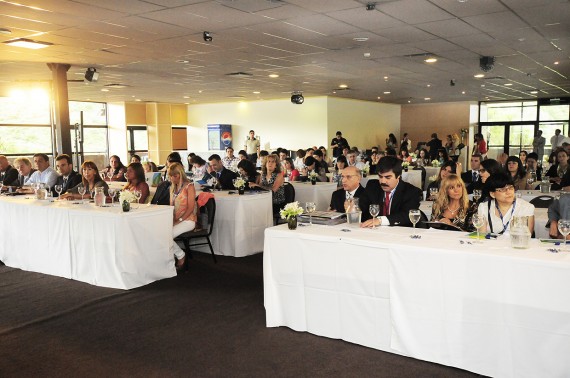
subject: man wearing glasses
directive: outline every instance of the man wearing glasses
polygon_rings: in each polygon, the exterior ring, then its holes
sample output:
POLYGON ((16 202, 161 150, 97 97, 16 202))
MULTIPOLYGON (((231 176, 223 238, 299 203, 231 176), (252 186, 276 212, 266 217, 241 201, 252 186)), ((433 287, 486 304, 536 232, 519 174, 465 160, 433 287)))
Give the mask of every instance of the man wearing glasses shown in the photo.
POLYGON ((357 198, 359 201, 359 207, 362 212, 361 221, 363 222, 372 219, 369 210, 370 202, 364 188, 360 184, 361 174, 360 170, 355 167, 347 167, 342 170, 342 188, 335 191, 331 197, 330 209, 337 212, 345 213, 345 203, 352 198, 357 198))

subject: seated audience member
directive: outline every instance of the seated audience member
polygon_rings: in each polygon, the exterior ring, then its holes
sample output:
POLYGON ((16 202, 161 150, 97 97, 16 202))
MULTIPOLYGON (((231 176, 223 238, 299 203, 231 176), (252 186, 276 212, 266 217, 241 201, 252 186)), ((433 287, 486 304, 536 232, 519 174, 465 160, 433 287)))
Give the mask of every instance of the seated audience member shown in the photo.
POLYGON ((474 189, 481 189, 482 185, 479 174, 481 163, 481 155, 476 154, 471 156, 470 161, 471 169, 461 174, 461 178, 466 185, 466 187, 468 194, 472 193, 474 189))
POLYGON ((289 157, 287 149, 279 148, 276 150, 278 151, 277 154, 279 157, 280 162, 282 171, 286 170, 285 169, 285 160, 288 156, 289 157))
POLYGON ((548 218, 550 225, 549 230, 549 234, 550 238, 557 239, 564 239, 564 236, 559 232, 558 227, 558 221, 561 219, 570 219, 570 195, 564 194, 559 197, 560 198, 555 198, 551 204, 548 209, 548 218))
POLYGON ((250 189, 249 183, 258 183, 260 174, 256 169, 252 162, 246 159, 241 159, 237 166, 240 176, 247 182, 246 187, 250 189))
POLYGON ((141 158, 140 156, 136 154, 132 154, 131 156, 130 163, 141 163, 141 158))
MULTIPOLYGON (((37 153, 39 154, 35 154, 33 158, 36 169, 24 183, 26 185, 30 185, 36 183, 45 183, 51 189, 55 184, 59 175, 57 173, 50 165, 49 159, 47 155, 42 153, 37 153)), ((30 188, 21 188, 17 191, 24 193, 31 193, 34 191, 30 188)))
POLYGON ((102 179, 99 173, 98 169, 96 165, 93 161, 85 161, 82 165, 82 181, 74 187, 69 189, 66 194, 62 195, 60 199, 79 199, 92 198, 91 194, 96 188, 100 187, 104 188, 105 195, 108 195, 108 186, 106 182, 102 179), (82 196, 79 192, 79 186, 83 186, 86 190, 85 194, 82 196))
POLYGON ((478 207, 478 213, 486 219, 486 232, 497 234, 502 234, 509 231, 513 218, 519 216, 527 216, 529 229, 532 235, 534 228, 534 206, 521 198, 516 198, 515 193, 515 189, 512 176, 507 173, 502 172, 497 174, 490 176, 486 182, 489 191, 490 197, 487 201, 480 203, 478 207))
POLYGON ((504 152, 497 154, 497 161, 500 165, 502 169, 506 172, 507 171, 507 167, 506 165, 508 157, 508 156, 509 155, 504 152))
POLYGON ((329 173, 328 164, 324 161, 323 156, 323 152, 318 149, 316 150, 315 150, 312 156, 314 157, 317 162, 317 167, 320 169, 322 169, 326 172, 324 173, 329 173))
POLYGON ((336 159, 335 163, 335 167, 332 179, 333 182, 336 182, 338 187, 342 186, 342 182, 341 178, 342 170, 348 166, 347 160, 345 156, 341 155, 336 159))
POLYGON ((247 152, 246 154, 245 150, 240 150, 238 153, 238 158, 241 160, 248 159, 247 152))
POLYGON ((513 179, 513 183, 515 187, 515 190, 522 190, 527 189, 526 174, 521 161, 518 157, 514 156, 510 156, 507 160, 507 170, 513 179))
POLYGON ((333 166, 333 164, 332 160, 328 157, 326 148, 324 146, 320 146, 319 149, 322 152, 323 156, 323 160, 327 165, 329 167, 333 166))
POLYGON ((147 161, 143 163, 142 164, 143 168, 145 172, 145 173, 158 172, 158 169, 155 163, 151 161, 147 161))
POLYGON ((431 160, 430 162, 429 157, 428 151, 424 148, 423 148, 419 150, 418 156, 416 161, 416 165, 419 166, 423 167, 428 166, 431 164, 431 160))
POLYGON ((526 150, 521 150, 519 153, 519 159, 521 160, 524 171, 528 170, 527 169, 527 164, 526 160, 528 156, 528 154, 526 150))
POLYGON ((146 183, 144 170, 141 163, 130 163, 126 171, 127 183, 123 189, 133 192, 138 191, 142 194, 138 202, 141 203, 145 203, 150 193, 149 187, 147 183, 146 183))
POLYGON ((173 164, 178 163, 183 167, 182 162, 176 159, 181 157, 176 151, 168 156, 166 163, 166 169, 165 171, 166 179, 159 184, 151 200, 151 204, 165 205, 169 205, 170 193, 170 184, 168 173, 168 167, 173 164))
POLYGON ((265 164, 265 160, 269 154, 269 152, 265 150, 262 150, 258 152, 258 157, 256 163, 256 168, 260 168, 265 164))
POLYGON ((362 162, 357 161, 357 151, 351 150, 348 154, 347 156, 348 166, 354 166, 360 170, 361 170, 364 165, 362 162))
POLYGON ((397 153, 395 149, 391 148, 387 148, 385 152, 385 156, 390 156, 397 157, 397 153))
POLYGON ((399 157, 402 162, 412 163, 412 158, 409 154, 407 149, 401 149, 400 152, 399 157))
POLYGON ((300 173, 297 169, 295 169, 294 163, 292 159, 290 158, 285 158, 285 162, 284 166, 285 166, 283 173, 285 178, 287 178, 289 182, 298 181, 299 181, 300 173))
MULTIPOLYGON (((194 230, 197 219, 197 213, 196 194, 194 185, 190 182, 185 173, 183 165, 175 162, 169 165, 167 172, 170 183, 170 196, 169 204, 174 207, 173 212, 173 238, 175 238, 183 233, 194 230)), ((171 248, 171 253, 176 257, 176 268, 181 270, 184 266, 186 257, 184 251, 178 246, 177 242, 173 242, 171 248)))
POLYGON ((61 194, 65 194, 68 190, 78 185, 82 180, 82 176, 77 172, 73 170, 72 159, 69 155, 65 154, 60 154, 56 159, 56 168, 61 175, 57 178, 56 183, 52 189, 53 194, 56 195, 55 186, 58 185, 62 185, 62 190, 61 194))
POLYGON ((237 177, 236 173, 224 167, 218 154, 214 154, 209 157, 210 175, 217 178, 218 186, 223 190, 229 190, 234 189, 233 180, 237 177))
POLYGON ((317 175, 317 181, 322 182, 328 182, 328 178, 323 168, 318 166, 317 165, 317 161, 314 157, 310 156, 309 156, 305 158, 305 167, 303 170, 302 175, 308 177, 311 173, 315 172, 317 175))
POLYGON ((562 148, 558 148, 556 151, 556 163, 550 167, 545 176, 549 176, 552 184, 551 189, 554 190, 560 190, 561 188, 570 184, 566 183, 562 183, 564 177, 569 173, 570 173, 568 161, 568 153, 562 148))
POLYGON ((542 180, 542 168, 538 163, 538 154, 534 152, 532 152, 527 155, 526 161, 527 167, 527 172, 526 179, 530 178, 532 174, 534 174, 537 182, 542 180))
POLYGON ((192 167, 191 171, 193 175, 196 180, 199 180, 204 177, 204 176, 210 169, 207 162, 199 156, 195 154, 190 160, 191 165, 192 163, 192 167))
POLYGON ((110 159, 110 163, 103 171, 104 176, 106 181, 116 181, 125 182, 126 180, 125 176, 124 176, 126 172, 126 168, 123 164, 120 159, 117 155, 112 155, 110 159))
POLYGON ((306 154, 304 150, 302 149, 300 149, 295 152, 296 157, 294 160, 294 164, 297 169, 301 172, 305 166, 304 163, 304 159, 306 154))
POLYGON ((441 165, 439 173, 437 179, 429 184, 427 188, 427 193, 429 196, 430 190, 430 189, 434 188, 438 188, 439 190, 442 180, 444 179, 451 174, 456 174, 456 163, 450 160, 447 161, 441 165))
POLYGON ((36 170, 32 168, 32 164, 29 159, 24 157, 14 159, 14 166, 18 172, 18 176, 16 180, 8 184, 5 181, 4 185, 7 185, 15 187, 22 187, 25 183, 36 170))
POLYGON ((8 160, 5 155, 0 155, 0 179, 5 186, 12 186, 11 184, 16 181, 17 181, 18 177, 18 170, 11 166, 8 160))
POLYGON ((342 173, 342 187, 334 192, 331 197, 330 209, 338 212, 345 213, 346 209, 345 202, 352 198, 357 198, 359 202, 359 207, 362 211, 361 220, 363 222, 372 218, 369 211, 370 202, 366 193, 366 190, 360 185, 361 173, 356 167, 346 167, 342 173))
POLYGON ((440 190, 432 208, 431 221, 436 221, 459 227, 461 230, 469 232, 476 230, 472 224, 471 219, 473 215, 477 210, 469 200, 468 194, 464 183, 458 175, 451 174, 442 181, 440 190))
POLYGON ((285 205, 284 178, 280 171, 280 164, 276 155, 269 155, 264 160, 264 164, 262 168, 262 173, 257 184, 250 183, 250 187, 254 187, 258 186, 264 189, 272 191, 273 214, 275 214, 285 205))
MULTIPOLYGON (((384 226, 412 226, 409 216, 409 210, 414 209, 419 209, 420 204, 423 194, 421 190, 413 185, 401 180, 402 168, 401 162, 397 157, 389 156, 385 156, 379 162, 376 169, 379 179, 369 180, 366 189, 367 194, 371 204, 380 204, 380 217, 375 220, 374 224, 384 226)), ((362 223, 360 227, 373 227, 373 220, 371 219, 362 223)))
POLYGON ((226 156, 222 159, 222 163, 224 167, 225 168, 233 171, 236 169, 237 165, 240 160, 238 157, 234 156, 234 149, 231 147, 227 147, 225 151, 226 152, 226 156))
POLYGON ((439 150, 438 148, 438 161, 442 164, 448 161, 452 160, 449 156, 447 152, 444 148, 440 148, 439 150))
POLYGON ((481 166, 479 172, 481 182, 481 186, 473 189, 482 189, 482 195, 478 203, 485 201, 489 198, 489 192, 487 182, 488 178, 497 174, 504 172, 500 165, 496 160, 492 159, 486 159, 481 162, 481 166))

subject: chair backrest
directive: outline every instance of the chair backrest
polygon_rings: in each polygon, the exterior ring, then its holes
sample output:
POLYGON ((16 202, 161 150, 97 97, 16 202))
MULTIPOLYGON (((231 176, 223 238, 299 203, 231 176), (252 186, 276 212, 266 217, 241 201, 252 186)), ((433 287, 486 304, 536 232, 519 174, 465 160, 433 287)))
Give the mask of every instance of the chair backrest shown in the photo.
POLYGON ((548 208, 553 201, 554 201, 554 197, 546 195, 542 195, 544 196, 540 196, 533 198, 530 202, 531 204, 535 206, 535 208, 548 208))
POLYGON ((214 220, 215 219, 216 207, 215 199, 214 198, 210 198, 207 202, 200 210, 200 211, 204 211, 204 212, 208 217, 208 236, 210 236, 213 230, 214 220))
POLYGON ((284 186, 284 191, 285 199, 286 203, 290 203, 295 201, 295 190, 293 185, 289 183, 285 183, 284 186))

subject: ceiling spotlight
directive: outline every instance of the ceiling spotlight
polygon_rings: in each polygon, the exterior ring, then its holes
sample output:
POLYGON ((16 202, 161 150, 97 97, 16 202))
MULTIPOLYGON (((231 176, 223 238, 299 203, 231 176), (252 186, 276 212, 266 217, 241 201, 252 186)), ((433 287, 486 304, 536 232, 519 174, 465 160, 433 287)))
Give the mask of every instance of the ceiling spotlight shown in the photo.
POLYGON ((277 74, 269 74, 268 76, 271 78, 277 78, 280 76, 277 74))
POLYGON ((552 64, 557 65, 559 64, 559 61, 556 61, 552 64))
POLYGON ((480 58, 480 69, 485 72, 489 72, 490 71, 494 68, 495 58, 494 56, 483 56, 481 57, 480 58))
POLYGON ((453 79, 451 80, 450 81, 450 86, 455 86, 456 84, 455 80, 453 79))
POLYGON ((433 63, 437 62, 437 58, 433 56, 426 56, 426 59, 425 57, 424 62, 429 63, 433 63))
POLYGON ((529 92, 532 94, 538 94, 538 91, 537 90, 533 90, 529 92))
POLYGON ((208 42, 212 42, 213 38, 210 32, 206 31, 203 32, 203 37, 204 41, 208 42))
POLYGON ((372 3, 367 3, 366 6, 366 10, 369 11, 375 10, 376 6, 376 3, 370 2, 372 3))
POLYGON ((304 98, 301 92, 293 92, 291 98, 291 102, 294 104, 299 104, 299 105, 304 103, 304 98))
POLYGON ((48 42, 37 41, 29 39, 23 38, 17 38, 19 39, 10 40, 2 42, 7 45, 25 48, 32 49, 39 49, 48 47, 52 45, 52 43, 48 42))
POLYGON ((346 84, 341 84, 340 83, 339 88, 343 89, 348 88, 348 85, 346 84))
POLYGON ((89 67, 86 71, 84 77, 84 81, 87 82, 97 82, 98 80, 99 74, 94 67, 89 67))
POLYGON ((482 74, 477 74, 473 76, 476 78, 482 78, 486 75, 482 74))

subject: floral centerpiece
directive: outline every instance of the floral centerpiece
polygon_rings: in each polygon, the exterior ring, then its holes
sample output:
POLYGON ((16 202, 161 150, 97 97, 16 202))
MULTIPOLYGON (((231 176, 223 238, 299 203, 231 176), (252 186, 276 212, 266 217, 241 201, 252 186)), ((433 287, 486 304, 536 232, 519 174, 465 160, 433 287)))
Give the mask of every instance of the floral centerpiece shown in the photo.
POLYGON ((234 179, 233 183, 235 188, 238 189, 238 193, 241 195, 244 194, 245 186, 246 183, 244 179, 240 177, 234 179))
POLYGON ((289 229, 296 229, 297 225, 297 217, 304 212, 303 208, 299 206, 299 202, 297 201, 286 204, 284 208, 280 210, 280 214, 281 218, 287 220, 289 229))
POLYGON ((136 203, 137 199, 134 193, 130 191, 126 190, 122 190, 120 193, 119 198, 119 202, 121 205, 124 212, 128 212, 130 209, 130 203, 135 201, 136 203))
POLYGON ((431 164, 433 168, 434 167, 440 167, 440 163, 439 160, 435 159, 437 160, 432 160, 431 164))
POLYGON ((407 172, 410 165, 410 163, 406 161, 404 161, 403 163, 402 161, 402 166, 403 170, 407 172))
POLYGON ((417 161, 417 156, 415 152, 410 153, 409 155, 413 164, 414 163, 417 161))
POLYGON ((433 182, 437 180, 437 175, 432 175, 434 176, 431 176, 428 178, 429 182, 433 182))
POLYGON ((318 177, 318 175, 315 171, 311 171, 308 175, 308 177, 312 184, 315 185, 318 177))
POLYGON ((366 162, 362 168, 362 171, 363 177, 367 177, 370 171, 370 167, 369 162, 366 162))

